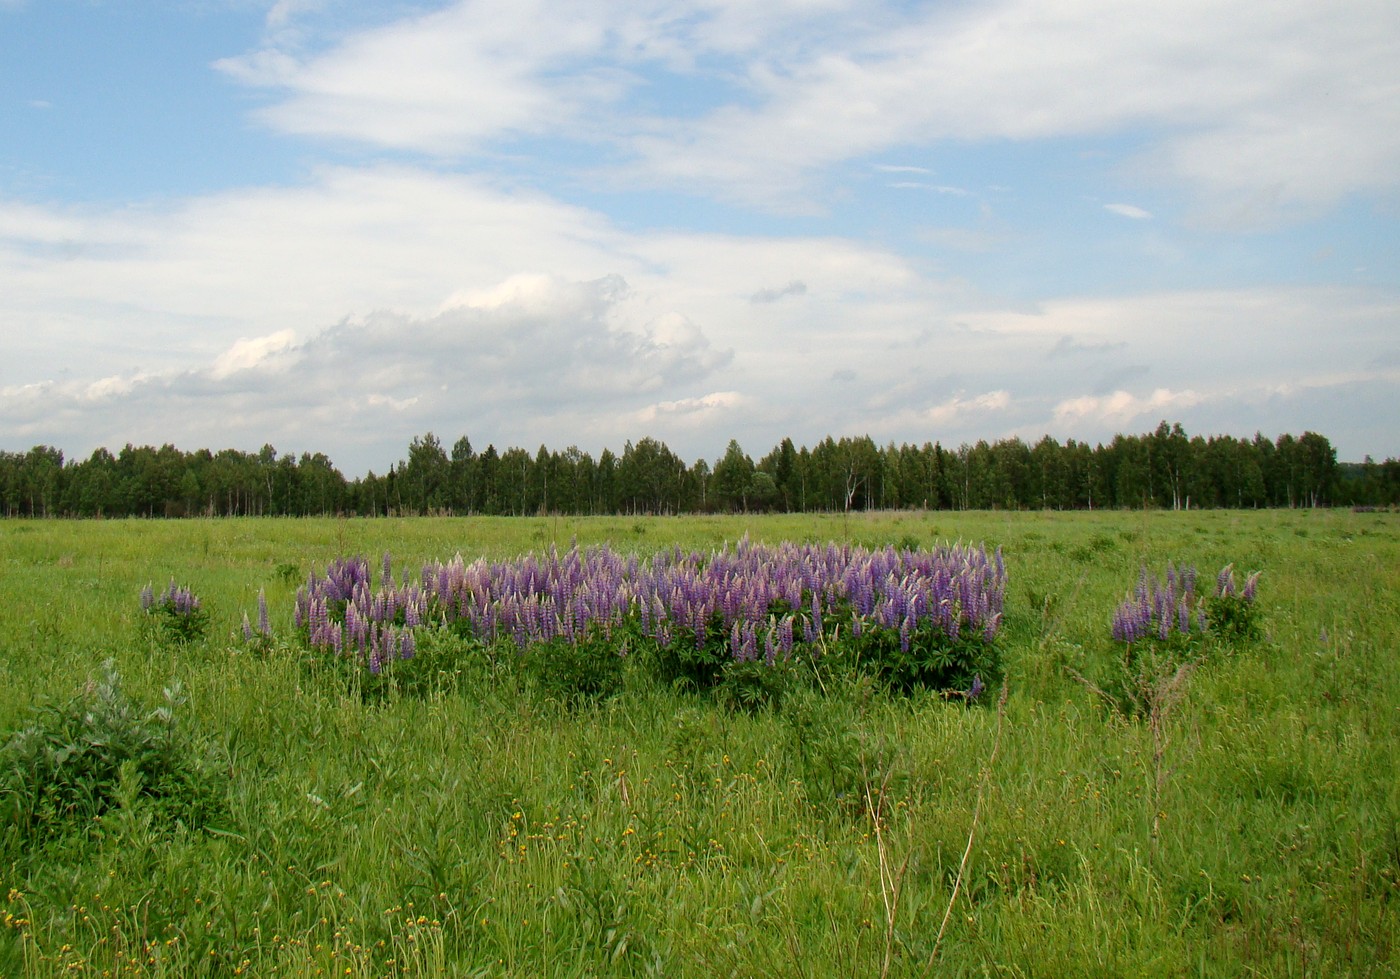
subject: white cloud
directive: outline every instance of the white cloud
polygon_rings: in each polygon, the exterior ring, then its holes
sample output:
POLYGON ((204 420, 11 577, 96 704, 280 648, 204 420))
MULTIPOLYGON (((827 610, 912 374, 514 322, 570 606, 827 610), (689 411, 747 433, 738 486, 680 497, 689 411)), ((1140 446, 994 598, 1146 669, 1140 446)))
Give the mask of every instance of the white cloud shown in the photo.
POLYGON ((673 420, 679 419, 687 424, 714 425, 717 416, 726 416, 738 411, 752 409, 756 400, 735 391, 720 391, 692 398, 658 402, 647 406, 635 413, 634 418, 640 426, 650 425, 662 419, 673 420))
POLYGON ((687 120, 638 136, 636 179, 685 180, 752 203, 791 201, 824 166, 897 147, 974 140, 1026 140, 1125 133, 1147 137, 1139 173, 1186 183, 1213 207, 1227 201, 1239 212, 1331 203, 1352 192, 1396 190, 1400 163, 1400 77, 1393 71, 1393 52, 1400 39, 1400 8, 1383 0, 1365 0, 1344 9, 1319 0, 1279 8, 1213 0, 1193 0, 1165 5, 1145 0, 1010 0, 924 8, 907 23, 865 31, 854 25, 840 40, 780 65, 751 65, 752 104, 723 106, 699 121, 687 120))
POLYGON ((802 296, 808 291, 805 283, 799 280, 794 280, 779 288, 762 288, 751 295, 750 301, 754 303, 771 303, 790 296, 802 296))
POLYGON ((550 4, 540 0, 476 0, 360 32, 330 50, 305 57, 274 47, 217 62, 215 66, 244 83, 287 91, 287 98, 260 113, 265 122, 286 132, 353 139, 438 154, 462 153, 502 134, 538 133, 554 127, 574 128, 590 107, 612 101, 620 92, 621 79, 615 72, 585 68, 579 61, 596 56, 609 41, 608 23, 591 4, 550 4))
POLYGON ((1105 210, 1120 216, 1136 220, 1144 220, 1152 218, 1151 212, 1134 205, 1122 203, 1110 203, 1103 205, 1105 210))
MULTIPOLYGON (((619 185, 677 186, 773 209, 812 211, 825 169, 843 161, 953 142, 1051 139, 1131 133, 1144 142, 1134 166, 1138 176, 1183 183, 1198 193, 1198 213, 1219 223, 1255 224, 1336 201, 1353 192, 1394 192, 1400 181, 1400 78, 1392 68, 1400 31, 1400 7, 1386 0, 1305 1, 1284 7, 1220 0, 990 0, 903 8, 841 0, 760 4, 723 0, 694 4, 655 0, 633 3, 468 0, 359 31, 311 54, 278 34, 308 2, 282 0, 268 14, 269 46, 216 64, 232 78, 275 93, 258 117, 283 132, 348 140, 448 157, 476 153, 519 136, 573 139, 590 148, 607 147, 608 168, 619 185), (649 93, 654 84, 705 85, 710 110, 674 109, 649 93)), ((931 169, 911 163, 873 163, 876 173, 928 175, 931 169)))
POLYGON ((1141 398, 1121 390, 1104 397, 1086 396, 1068 399, 1056 405, 1053 412, 1053 420, 1059 426, 1071 428, 1089 423, 1096 428, 1106 426, 1127 431, 1142 418, 1180 417, 1181 411, 1200 405, 1205 397, 1192 390, 1175 391, 1159 388, 1146 397, 1141 398))
POLYGON ((221 380, 240 371, 252 369, 266 363, 270 359, 292 347, 294 339, 293 330, 284 330, 268 336, 249 339, 241 338, 215 361, 210 372, 214 379, 221 380))
POLYGON ((969 416, 983 415, 1005 411, 1011 404, 1011 397, 1008 391, 999 390, 984 393, 970 399, 964 399, 960 394, 940 404, 931 407, 922 412, 922 420, 931 426, 948 427, 967 424, 969 416))
POLYGON ((1239 420, 1274 432, 1299 404, 1320 404, 1319 385, 1370 385, 1366 421, 1379 443, 1357 444, 1356 453, 1394 454, 1383 431, 1400 431, 1400 418, 1377 391, 1394 390, 1400 299, 1393 290, 1329 287, 1198 290, 1010 304, 987 297, 883 246, 834 237, 625 232, 597 214, 532 193, 502 191, 477 178, 385 167, 323 170, 302 186, 238 191, 142 207, 45 208, 0 202, 0 322, 27 324, 8 336, 0 374, 0 428, 7 449, 48 441, 74 454, 126 441, 254 448, 266 441, 326 452, 349 473, 382 469, 424 430, 505 444, 600 447, 651 433, 687 457, 711 456, 733 436, 758 453, 787 434, 808 445, 831 433, 950 444, 1011 434, 1104 438, 1122 427, 1102 421, 1134 410, 1184 416, 1209 432, 1239 420), (1153 402, 1155 389, 1202 399, 1153 402))

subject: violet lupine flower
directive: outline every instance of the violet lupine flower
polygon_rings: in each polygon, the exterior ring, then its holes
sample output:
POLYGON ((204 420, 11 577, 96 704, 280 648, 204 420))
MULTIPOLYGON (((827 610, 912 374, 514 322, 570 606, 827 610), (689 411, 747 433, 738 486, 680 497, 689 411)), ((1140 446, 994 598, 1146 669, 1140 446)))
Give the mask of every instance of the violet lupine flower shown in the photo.
POLYGON ((267 602, 264 589, 260 588, 258 595, 258 633, 265 637, 270 637, 272 634, 267 602))
POLYGON ((331 644, 331 634, 333 632, 337 641, 340 636, 340 629, 337 625, 333 630, 329 617, 328 607, 325 598, 318 597, 311 600, 308 616, 309 626, 309 641, 312 646, 325 646, 331 644))
POLYGON ((793 649, 794 641, 794 616, 786 615, 780 620, 778 628, 778 639, 779 649, 784 659, 790 657, 793 649))
POLYGON ((141 606, 144 611, 149 611, 153 608, 155 601, 153 587, 150 583, 141 590, 140 596, 141 606))
POLYGON ((974 674, 970 687, 965 693, 965 696, 968 701, 977 700, 985 690, 985 686, 979 674, 974 674))
POLYGON ((1176 631, 1188 635, 1194 624, 1198 629, 1203 628, 1194 593, 1195 572, 1193 568, 1176 569, 1169 563, 1164 582, 1150 578, 1145 567, 1141 569, 1135 595, 1128 596, 1113 615, 1112 634, 1116 641, 1131 642, 1150 637, 1165 641, 1176 631))

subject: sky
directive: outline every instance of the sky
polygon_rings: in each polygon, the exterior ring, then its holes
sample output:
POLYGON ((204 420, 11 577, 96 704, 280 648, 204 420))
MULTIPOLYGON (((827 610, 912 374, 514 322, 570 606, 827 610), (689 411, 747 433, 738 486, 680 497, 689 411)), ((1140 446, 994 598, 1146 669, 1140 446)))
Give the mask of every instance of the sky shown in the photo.
POLYGON ((0 0, 0 450, 56 445, 72 460, 128 444, 324 453, 350 478, 402 461, 412 437, 597 453, 650 435, 689 461, 720 458, 731 438, 757 459, 780 442, 870 434, 879 444, 1051 438, 1093 443, 1179 421, 1190 434, 1326 434, 1344 461, 1400 456, 1400 5, 1391 0, 933 0, 436 0, 0 0))

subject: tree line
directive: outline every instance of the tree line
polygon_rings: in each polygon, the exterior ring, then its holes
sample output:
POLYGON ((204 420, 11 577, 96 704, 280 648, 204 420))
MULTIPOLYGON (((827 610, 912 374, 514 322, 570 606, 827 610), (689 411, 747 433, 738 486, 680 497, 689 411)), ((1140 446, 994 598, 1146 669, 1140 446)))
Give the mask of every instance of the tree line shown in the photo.
POLYGON ((732 439, 720 459, 685 462, 662 442, 648 437, 594 457, 574 446, 561 450, 487 447, 478 452, 464 435, 447 448, 432 432, 413 438, 406 457, 383 474, 347 479, 323 453, 280 454, 268 444, 255 452, 127 445, 115 455, 103 447, 82 461, 67 461, 60 449, 40 444, 27 452, 0 452, 0 512, 9 517, 128 517, 464 514, 664 514, 752 511, 800 512, 916 508, 930 509, 1261 508, 1400 505, 1400 460, 1339 464, 1329 439, 1314 432, 1267 437, 1191 436, 1164 421, 1152 433, 1115 436, 1107 445, 1012 438, 945 448, 939 443, 877 445, 870 437, 826 438, 810 448, 785 439, 756 462, 732 439))

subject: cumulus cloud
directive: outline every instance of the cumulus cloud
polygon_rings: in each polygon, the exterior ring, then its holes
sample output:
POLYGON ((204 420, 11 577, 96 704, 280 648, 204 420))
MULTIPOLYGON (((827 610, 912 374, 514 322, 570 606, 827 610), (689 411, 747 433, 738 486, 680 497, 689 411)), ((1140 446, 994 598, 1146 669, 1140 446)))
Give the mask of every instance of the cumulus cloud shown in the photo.
POLYGON ((735 391, 719 391, 697 397, 659 402, 646 406, 635 413, 633 417, 636 423, 644 429, 660 420, 692 426, 711 426, 717 421, 721 423, 738 411, 751 410, 756 404, 755 399, 735 391))
MULTIPOLYGON (((579 282, 537 278, 522 299, 517 283, 504 283, 479 305, 461 304, 424 318, 383 311, 332 326, 299 343, 288 331, 236 343, 206 367, 180 371, 24 386, 0 391, 0 417, 22 432, 101 405, 135 431, 164 428, 151 439, 165 441, 216 423, 223 439, 241 436, 259 441, 313 419, 322 437, 335 442, 358 439, 385 412, 407 417, 407 425, 437 423, 454 417, 525 435, 540 413, 572 414, 579 424, 634 414, 650 393, 701 384, 730 361, 733 352, 714 348, 699 327, 680 316, 664 317, 635 329, 617 322, 616 304, 626 285, 614 279, 579 282)), ((660 403, 651 410, 673 414, 732 407, 741 400, 731 391, 660 403)), ((206 445, 214 432, 205 429, 196 439, 206 445)))
MULTIPOLYGON (((999 299, 885 245, 841 237, 624 230, 598 214, 530 191, 424 168, 320 169, 299 185, 246 189, 137 207, 46 207, 0 201, 0 322, 26 324, 8 336, 0 374, 0 427, 7 450, 47 441, 71 451, 135 441, 216 447, 291 443, 330 454, 348 473, 383 468, 425 429, 501 444, 609 446, 649 433, 689 456, 714 453, 733 436, 757 452, 786 435, 808 443, 842 433, 949 444, 1016 433, 1109 437, 1133 407, 1219 430, 1235 422, 1276 432, 1322 384, 1334 393, 1369 384, 1368 432, 1400 431, 1400 419, 1377 393, 1396 383, 1392 363, 1400 302, 1392 289, 1295 286, 1068 296, 1040 301, 999 299), (1201 398, 1153 403, 1153 389, 1201 398)), ((1357 454, 1395 452, 1383 442, 1357 446, 1357 454)))

